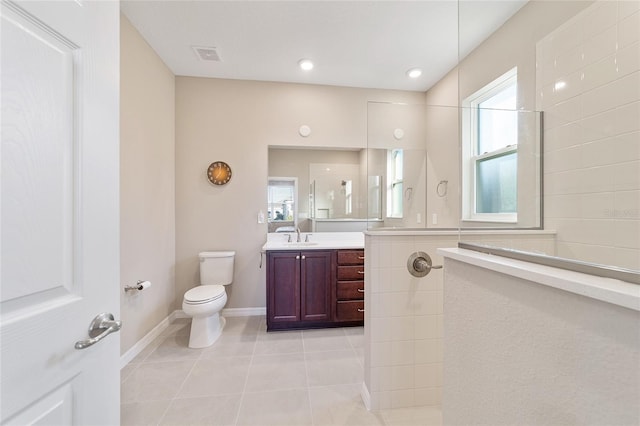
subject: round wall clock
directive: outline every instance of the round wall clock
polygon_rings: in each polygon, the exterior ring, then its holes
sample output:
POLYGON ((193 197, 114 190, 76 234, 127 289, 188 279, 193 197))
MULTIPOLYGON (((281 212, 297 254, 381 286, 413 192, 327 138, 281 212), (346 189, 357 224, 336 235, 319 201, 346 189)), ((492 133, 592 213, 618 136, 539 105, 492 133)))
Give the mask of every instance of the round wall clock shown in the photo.
POLYGON ((231 178, 232 174, 231 167, 226 163, 221 161, 217 161, 210 164, 207 171, 207 175, 208 179, 212 184, 219 185, 223 185, 229 182, 231 178))

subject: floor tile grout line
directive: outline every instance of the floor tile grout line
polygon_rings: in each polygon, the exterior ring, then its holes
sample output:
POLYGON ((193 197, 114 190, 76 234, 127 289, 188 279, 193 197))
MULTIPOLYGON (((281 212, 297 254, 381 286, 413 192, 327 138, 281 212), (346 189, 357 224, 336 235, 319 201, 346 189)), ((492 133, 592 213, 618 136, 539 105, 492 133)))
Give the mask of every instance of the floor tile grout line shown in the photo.
POLYGON ((169 409, 177 398, 176 398, 180 393, 186 382, 193 371, 200 358, 202 355, 203 351, 200 351, 198 358, 186 360, 189 361, 194 361, 189 371, 185 376, 181 384, 172 398, 165 408, 164 411, 157 424, 160 425, 164 419, 169 410, 169 409))
MULTIPOLYGON (((238 407, 234 421, 234 425, 238 424, 239 419, 243 404, 249 377, 255 354, 257 345, 257 333, 256 338, 253 343, 253 348, 246 374, 245 380, 238 405, 238 407)), ((261 328, 261 324, 262 320, 258 326, 258 334, 261 328)))
POLYGON ((302 350, 305 368, 306 387, 307 401, 309 409, 311 424, 313 426, 315 426, 314 418, 313 413, 313 409, 311 403, 310 387, 308 366, 307 353, 305 346, 304 332, 301 333, 302 341, 302 350))

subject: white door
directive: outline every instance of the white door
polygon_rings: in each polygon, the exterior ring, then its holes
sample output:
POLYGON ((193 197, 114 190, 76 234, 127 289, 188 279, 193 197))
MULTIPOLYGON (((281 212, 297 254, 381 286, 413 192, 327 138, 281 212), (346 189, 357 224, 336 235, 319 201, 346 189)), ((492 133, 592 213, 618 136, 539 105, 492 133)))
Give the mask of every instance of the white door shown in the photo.
POLYGON ((119 317, 119 188, 118 174, 119 152, 119 4, 113 1, 30 1, 10 2, 2 0, 1 21, 1 63, 0 233, 0 363, 1 395, 0 424, 75 424, 119 424, 119 334, 111 334, 95 345, 79 350, 74 347, 76 342, 88 338, 88 326, 97 313, 108 312, 119 317))

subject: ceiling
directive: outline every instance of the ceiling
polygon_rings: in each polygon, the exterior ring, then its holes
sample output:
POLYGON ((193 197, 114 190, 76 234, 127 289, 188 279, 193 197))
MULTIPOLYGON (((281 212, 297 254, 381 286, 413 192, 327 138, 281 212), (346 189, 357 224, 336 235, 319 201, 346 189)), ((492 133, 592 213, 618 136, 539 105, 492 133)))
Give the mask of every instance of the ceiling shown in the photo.
POLYGON ((460 50, 462 58, 499 27, 528 0, 464 1, 459 3, 450 0, 430 1, 238 1, 156 1, 125 0, 120 3, 122 11, 175 75, 249 80, 270 81, 418 91, 425 91, 455 66, 458 60, 458 17, 460 17, 460 50), (212 47, 221 61, 202 61, 192 47, 212 47), (296 65, 301 58, 311 59, 316 66, 310 71, 303 71, 296 65), (423 69, 423 75, 416 79, 407 78, 406 71, 416 67, 423 69))

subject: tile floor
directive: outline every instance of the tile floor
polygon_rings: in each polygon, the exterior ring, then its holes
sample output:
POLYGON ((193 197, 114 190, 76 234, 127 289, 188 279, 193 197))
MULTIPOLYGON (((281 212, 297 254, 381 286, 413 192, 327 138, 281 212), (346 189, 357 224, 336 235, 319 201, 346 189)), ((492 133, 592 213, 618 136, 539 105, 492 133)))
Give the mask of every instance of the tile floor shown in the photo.
POLYGON ((433 407, 398 409, 368 412, 359 396, 363 378, 363 327, 296 331, 267 332, 264 316, 229 317, 221 338, 208 349, 188 349, 189 319, 177 320, 121 371, 121 425, 314 425, 398 425, 440 426, 442 421, 440 410, 433 407))

